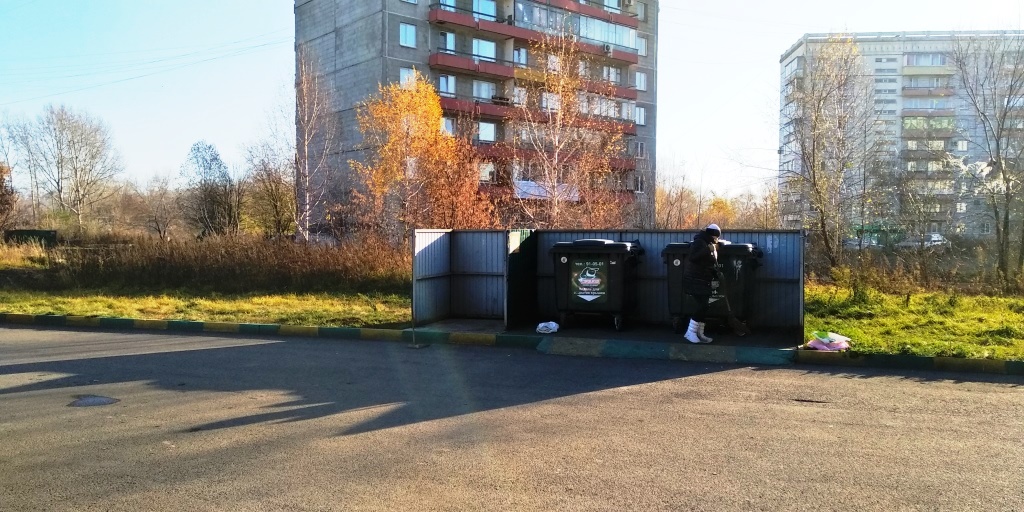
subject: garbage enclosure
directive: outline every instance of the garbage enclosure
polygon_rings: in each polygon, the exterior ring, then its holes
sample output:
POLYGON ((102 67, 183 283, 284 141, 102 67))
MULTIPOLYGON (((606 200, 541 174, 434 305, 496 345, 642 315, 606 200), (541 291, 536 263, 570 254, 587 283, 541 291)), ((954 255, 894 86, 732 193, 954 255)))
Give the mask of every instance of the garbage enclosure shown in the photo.
MULTIPOLYGON (((717 268, 723 277, 718 288, 713 291, 707 316, 722 319, 727 318, 729 307, 737 318, 744 319, 748 317, 750 290, 753 271, 761 265, 762 251, 753 244, 740 244, 720 243, 718 249, 718 263, 717 268)), ((668 302, 674 331, 679 332, 683 319, 688 318, 695 309, 693 298, 683 292, 683 275, 686 259, 691 246, 690 242, 668 244, 662 252, 662 258, 668 269, 668 302)))
POLYGON ((51 247, 57 244, 57 230, 51 230, 15 229, 17 230, 8 230, 4 232, 3 237, 4 242, 16 244, 33 243, 39 244, 45 247, 51 247))
POLYGON ((615 329, 622 330, 625 315, 636 307, 636 272, 640 256, 645 252, 638 242, 619 242, 603 239, 583 239, 570 242, 556 242, 550 250, 554 260, 556 304, 559 314, 559 323, 564 325, 569 314, 585 314, 612 315, 615 329))

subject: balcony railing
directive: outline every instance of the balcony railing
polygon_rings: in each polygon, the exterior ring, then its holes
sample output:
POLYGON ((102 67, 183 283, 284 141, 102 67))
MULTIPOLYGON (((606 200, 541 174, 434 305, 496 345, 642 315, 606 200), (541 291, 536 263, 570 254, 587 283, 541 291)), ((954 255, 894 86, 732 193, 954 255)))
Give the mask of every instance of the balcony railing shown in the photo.
POLYGON ((499 16, 497 10, 495 14, 487 13, 482 12, 439 3, 433 3, 429 5, 429 9, 438 9, 450 12, 468 14, 479 20, 484 20, 497 22, 499 21, 507 23, 511 25, 510 20, 512 19, 511 15, 505 16, 499 16))

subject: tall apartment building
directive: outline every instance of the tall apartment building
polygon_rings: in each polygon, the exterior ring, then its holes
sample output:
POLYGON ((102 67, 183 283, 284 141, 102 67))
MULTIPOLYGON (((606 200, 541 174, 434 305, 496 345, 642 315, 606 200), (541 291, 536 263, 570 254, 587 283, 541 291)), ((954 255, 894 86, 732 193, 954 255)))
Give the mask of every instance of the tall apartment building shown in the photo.
MULTIPOLYGON (((971 162, 989 159, 970 138, 977 137, 978 116, 965 100, 951 56, 958 37, 1007 37, 1008 33, 976 32, 881 32, 847 34, 857 47, 873 83, 874 129, 865 137, 882 143, 880 147, 889 149, 888 173, 910 173, 915 187, 928 198, 926 204, 918 206, 916 230, 923 232, 959 233, 971 236, 991 235, 993 221, 987 215, 987 206, 983 198, 973 197, 968 185, 949 165, 942 155, 961 157, 971 162)), ((784 228, 805 228, 808 218, 807 202, 800 189, 787 182, 786 176, 800 168, 799 158, 794 147, 792 128, 784 115, 780 122, 780 206, 784 228)), ((791 83, 802 78, 806 56, 826 43, 832 34, 806 34, 781 56, 782 110, 786 110, 791 83)), ((883 208, 871 218, 858 219, 868 223, 885 223, 906 209, 905 198, 895 190, 890 190, 887 198, 883 193, 883 208)))
MULTIPOLYGON (((525 68, 545 65, 545 56, 531 54, 530 45, 543 39, 545 34, 568 31, 578 41, 580 50, 593 56, 593 79, 613 82, 616 100, 615 116, 625 135, 631 158, 626 159, 620 186, 653 212, 657 78, 657 42, 658 0, 295 0, 296 45, 312 53, 333 91, 334 110, 343 129, 339 166, 347 168, 345 161, 359 154, 351 151, 362 141, 356 123, 357 104, 377 92, 379 83, 402 81, 415 70, 432 80, 441 96, 446 122, 469 115, 478 121, 478 154, 487 159, 490 144, 505 140, 504 124, 516 96, 516 81, 525 68)), ((501 170, 487 163, 481 166, 481 183, 492 181, 501 170)))

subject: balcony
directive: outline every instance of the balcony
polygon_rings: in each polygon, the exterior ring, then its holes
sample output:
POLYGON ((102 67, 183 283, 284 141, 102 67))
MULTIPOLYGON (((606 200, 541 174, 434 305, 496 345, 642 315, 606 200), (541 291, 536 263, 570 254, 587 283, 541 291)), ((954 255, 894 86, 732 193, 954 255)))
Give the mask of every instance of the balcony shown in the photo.
POLYGON ((902 96, 907 97, 934 96, 952 96, 955 94, 955 90, 950 87, 938 87, 934 88, 924 87, 905 87, 902 88, 902 96))
POLYGON ((955 111, 952 109, 910 109, 904 108, 901 113, 901 117, 951 117, 955 115, 955 111))
POLYGON ((945 76, 950 75, 954 75, 956 72, 955 68, 951 66, 904 66, 902 69, 902 74, 906 76, 939 75, 945 76))
POLYGON ((451 112, 458 112, 468 114, 474 117, 490 117, 503 119, 509 117, 516 107, 508 105, 496 103, 482 99, 476 99, 449 97, 442 97, 440 101, 443 110, 451 112))
POLYGON ((516 78, 516 71, 511 62, 500 59, 460 52, 443 48, 439 48, 437 52, 430 55, 428 61, 429 66, 434 68, 475 73, 505 79, 516 78))
MULTIPOLYGON (((544 28, 521 20, 515 20, 513 15, 494 16, 495 20, 491 21, 492 16, 464 9, 438 4, 431 4, 428 19, 430 23, 438 25, 451 24, 519 40, 536 43, 543 41, 546 32, 544 28)), ((584 38, 577 36, 579 50, 588 54, 604 56, 636 65, 639 61, 638 50, 584 38)), ((581 8, 605 12, 603 9, 580 5, 573 2, 567 2, 581 8)), ((635 25, 636 20, 625 15, 625 19, 632 19, 635 25)), ((550 0, 552 5, 556 5, 556 0, 550 0)))

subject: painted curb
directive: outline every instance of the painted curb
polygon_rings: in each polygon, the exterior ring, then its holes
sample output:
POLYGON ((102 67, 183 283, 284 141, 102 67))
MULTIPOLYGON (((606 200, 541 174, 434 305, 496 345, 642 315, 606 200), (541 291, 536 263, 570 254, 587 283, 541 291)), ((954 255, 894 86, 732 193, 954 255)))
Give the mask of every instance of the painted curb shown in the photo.
POLYGON ((0 313, 0 323, 54 327, 83 327, 119 330, 148 330, 201 333, 228 333, 306 337, 330 339, 394 341, 422 344, 442 344, 535 349, 546 354, 571 356, 668 360, 711 363, 753 365, 818 365, 999 374, 1024 376, 1024 361, 1014 361, 876 354, 859 354, 852 352, 828 352, 790 348, 784 349, 715 345, 697 345, 678 343, 462 332, 437 331, 418 329, 388 329, 308 326, 142 319, 66 315, 39 315, 0 313))
POLYGON ((788 365, 793 363, 795 349, 773 349, 769 348, 703 345, 662 342, 618 340, 602 340, 582 338, 554 337, 545 337, 538 347, 539 351, 547 354, 573 356, 672 360, 694 362, 729 364, 770 365, 788 365))
POLYGON ((304 326, 272 324, 260 324, 174 320, 135 319, 106 317, 58 315, 39 315, 0 313, 0 324, 36 325, 51 327, 87 327, 117 330, 152 330, 173 332, 208 333, 231 333, 255 335, 270 335, 353 340, 411 342, 429 344, 441 344, 487 346, 535 349, 541 341, 541 336, 533 336, 461 332, 432 331, 419 329, 389 329, 304 326))

